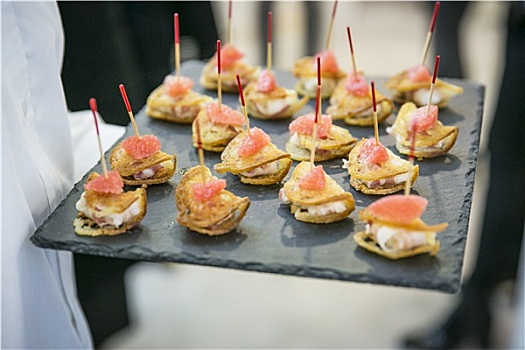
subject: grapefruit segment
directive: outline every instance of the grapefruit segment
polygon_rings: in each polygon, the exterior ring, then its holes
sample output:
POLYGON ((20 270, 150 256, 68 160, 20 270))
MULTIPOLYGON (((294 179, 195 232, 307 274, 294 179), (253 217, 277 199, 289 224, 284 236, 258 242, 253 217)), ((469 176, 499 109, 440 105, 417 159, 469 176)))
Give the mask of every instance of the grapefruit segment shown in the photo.
POLYGON ((230 44, 225 44, 221 49, 221 69, 227 69, 231 67, 236 62, 244 57, 244 54, 232 45, 230 44))
POLYGON ((424 106, 417 109, 413 114, 409 122, 409 130, 413 132, 417 131, 418 132, 427 130, 433 127, 436 122, 438 118, 438 107, 435 105, 431 105, 429 112, 427 115, 428 106, 424 106))
POLYGON ((101 175, 83 185, 85 190, 91 190, 102 193, 109 193, 118 194, 123 192, 123 182, 118 172, 114 170, 107 172, 107 176, 101 175))
POLYGON ((252 155, 258 152, 268 144, 269 144, 271 140, 269 135, 262 130, 256 127, 251 128, 251 134, 246 134, 244 138, 240 143, 238 150, 238 155, 242 157, 252 155))
POLYGON ((299 188, 306 190, 323 190, 325 186, 325 173, 322 165, 318 165, 310 170, 306 175, 299 179, 298 184, 299 188))
POLYGON ((194 84, 191 78, 179 76, 167 75, 164 80, 163 83, 166 94, 173 96, 178 96, 182 95, 186 93, 192 89, 194 84))
POLYGON ((257 91, 266 93, 270 92, 274 90, 276 86, 276 81, 274 76, 272 72, 265 69, 261 73, 258 78, 256 82, 256 87, 257 91))
POLYGON ((334 53, 330 50, 326 50, 316 54, 314 57, 314 64, 316 71, 317 69, 317 57, 320 57, 321 65, 321 72, 336 73, 340 70, 339 69, 334 53))
POLYGON ((377 164, 382 163, 388 160, 389 156, 385 146, 380 143, 376 143, 375 138, 370 138, 365 141, 361 146, 359 150, 358 160, 366 164, 377 164))
POLYGON ((348 75, 345 85, 346 90, 350 93, 359 96, 365 96, 367 95, 369 91, 369 87, 363 75, 362 74, 358 74, 356 78, 355 74, 352 72, 348 75))
POLYGON ((209 200, 217 195, 226 188, 226 180, 222 179, 211 181, 204 183, 196 183, 192 185, 194 199, 201 202, 205 202, 209 200))
POLYGON ((430 81, 432 77, 429 70, 426 66, 420 64, 412 67, 408 70, 408 77, 411 81, 416 82, 430 82, 430 81))
POLYGON ((396 195, 390 195, 382 198, 374 202, 365 209, 379 220, 404 225, 408 225, 421 216, 425 210, 428 203, 427 199, 423 197, 415 195, 402 195, 400 194, 396 195))
POLYGON ((135 159, 142 159, 150 156, 161 150, 161 144, 159 140, 153 135, 145 135, 140 137, 135 136, 131 136, 126 139, 122 144, 122 146, 128 154, 129 154, 135 159))
POLYGON ((245 119, 244 115, 240 112, 234 110, 228 106, 222 103, 220 110, 217 103, 209 103, 206 108, 207 115, 210 120, 214 123, 218 124, 235 125, 245 125, 245 119))
MULTIPOLYGON (((291 134, 297 133, 300 134, 313 135, 313 127, 315 120, 315 115, 312 113, 299 117, 292 121, 289 126, 289 130, 291 134)), ((332 123, 332 119, 331 115, 321 115, 318 122, 317 131, 317 136, 320 138, 326 138, 329 134, 332 123)))

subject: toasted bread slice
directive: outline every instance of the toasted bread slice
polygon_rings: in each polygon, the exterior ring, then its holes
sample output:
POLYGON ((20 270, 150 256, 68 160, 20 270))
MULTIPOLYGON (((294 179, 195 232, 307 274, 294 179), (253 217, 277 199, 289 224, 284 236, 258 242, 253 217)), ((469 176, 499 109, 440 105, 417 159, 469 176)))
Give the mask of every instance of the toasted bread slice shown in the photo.
POLYGON ((112 169, 118 171, 125 185, 135 186, 159 184, 169 181, 174 174, 176 167, 176 155, 170 155, 161 151, 157 152, 154 154, 143 159, 138 160, 129 155, 122 146, 121 142, 112 149, 109 157, 109 161, 112 169), (133 175, 150 168, 161 165, 162 167, 158 169, 152 177, 143 179, 137 179, 133 177, 133 175))
POLYGON ((180 96, 176 97, 171 96, 165 93, 165 89, 163 85, 158 87, 148 96, 146 104, 146 114, 152 118, 183 124, 191 124, 199 112, 205 105, 214 100, 209 96, 204 95, 194 91, 190 91, 180 96))
POLYGON ((193 190, 192 185, 204 181, 216 180, 207 167, 196 166, 188 170, 182 177, 176 189, 176 205, 179 211, 177 217, 178 223, 193 231, 211 236, 224 234, 232 231, 241 221, 250 205, 250 201, 248 197, 238 197, 226 190, 215 196, 208 201, 204 202, 194 200, 193 190))
MULTIPOLYGON (((346 89, 346 82, 343 78, 336 87, 330 99, 330 106, 327 108, 326 113, 332 115, 333 120, 344 119, 346 124, 356 126, 370 126, 374 125, 372 105, 372 98, 370 94, 363 96, 359 96, 349 93, 346 89)), ((393 102, 385 96, 380 93, 376 89, 375 93, 376 97, 377 115, 378 123, 380 123, 389 117, 395 108, 393 102)))
POLYGON ((354 234, 353 238, 356 243, 361 247, 371 252, 392 260, 396 260, 398 259, 405 258, 427 253, 431 256, 435 256, 440 248, 440 244, 439 240, 435 240, 434 243, 422 245, 409 249, 394 251, 386 251, 381 248, 373 238, 372 236, 368 235, 363 231, 354 234))
POLYGON ((367 139, 362 138, 349 153, 348 170, 350 177, 350 185, 358 191, 368 194, 382 195, 394 193, 405 189, 406 181, 396 181, 403 177, 410 176, 412 185, 416 181, 419 173, 419 166, 401 158, 385 147, 389 157, 388 160, 380 164, 364 164, 359 159, 360 149, 367 139))
POLYGON ((292 174, 290 179, 285 183, 282 190, 289 201, 291 210, 297 220, 312 223, 329 223, 345 219, 355 208, 355 202, 353 197, 350 193, 343 190, 335 180, 325 174, 325 178, 326 184, 323 190, 305 190, 298 187, 298 181, 310 171, 311 167, 311 162, 302 162, 297 165, 292 174), (342 210, 333 211, 329 210, 325 213, 319 213, 311 209, 316 207, 333 205, 335 203, 342 204, 342 210))
MULTIPOLYGON (((318 138, 314 157, 314 161, 317 162, 338 158, 345 157, 355 145, 358 140, 352 136, 348 130, 332 124, 328 136, 324 139, 318 138)), ((306 161, 310 160, 310 151, 312 146, 313 138, 311 135, 303 134, 297 134, 297 142, 293 142, 293 137, 286 144, 286 151, 291 154, 292 159, 299 161, 306 161)))
MULTIPOLYGON (((430 158, 439 156, 448 152, 455 144, 459 130, 458 126, 445 126, 438 120, 432 128, 421 132, 416 132, 416 140, 413 152, 413 155, 418 158, 430 158)), ((411 154, 411 141, 408 134, 408 127, 411 116, 418 108, 413 102, 406 102, 400 109, 396 119, 392 127, 386 130, 396 138, 396 147, 400 153, 408 155, 411 154)))

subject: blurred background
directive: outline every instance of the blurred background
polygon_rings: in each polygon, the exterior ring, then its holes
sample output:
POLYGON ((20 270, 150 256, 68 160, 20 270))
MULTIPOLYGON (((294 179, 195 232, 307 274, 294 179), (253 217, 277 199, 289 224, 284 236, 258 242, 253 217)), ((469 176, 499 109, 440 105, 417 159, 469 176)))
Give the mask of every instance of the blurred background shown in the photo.
MULTIPOLYGON (((397 348, 405 332, 440 321, 456 304, 457 296, 430 291, 265 274, 190 265, 134 262, 80 256, 76 256, 79 292, 90 318, 106 318, 113 313, 122 313, 120 320, 97 331, 97 347, 112 349, 153 348, 397 348), (94 293, 99 282, 118 284, 122 275, 125 284, 113 294, 109 293, 102 309, 89 306, 103 302, 101 293, 94 293), (114 302, 123 299, 126 305, 114 302)), ((181 19, 181 59, 207 59, 213 55, 217 38, 226 40, 228 1, 114 2, 59 2, 66 36, 66 52, 63 78, 69 107, 73 110, 87 109, 88 97, 96 97, 102 117, 109 123, 126 125, 129 119, 116 87, 124 82, 135 114, 144 106, 147 96, 173 68, 173 13, 178 12, 181 19)), ((346 26, 351 26, 357 66, 368 75, 387 77, 417 63, 421 54, 431 17, 434 2, 367 2, 339 1, 332 34, 331 47, 344 71, 351 68, 346 26)), ((479 158, 463 276, 470 274, 478 241, 487 183, 485 147, 500 83, 504 51, 507 4, 499 2, 472 2, 458 28, 458 45, 464 78, 481 83, 486 87, 485 109, 479 158)), ((234 1, 233 6, 233 41, 246 55, 246 60, 252 64, 265 64, 267 10, 273 11, 273 65, 288 70, 297 58, 322 50, 325 46, 333 2, 293 1, 274 2, 234 1)), ((493 337, 499 348, 507 347, 513 319, 509 288, 502 287, 493 305, 495 311, 493 337)), ((439 24, 445 20, 438 16, 435 32, 446 29, 439 24)), ((444 63, 447 57, 431 50, 429 57, 440 54, 444 63)), ((449 4, 442 2, 442 11, 449 4)))

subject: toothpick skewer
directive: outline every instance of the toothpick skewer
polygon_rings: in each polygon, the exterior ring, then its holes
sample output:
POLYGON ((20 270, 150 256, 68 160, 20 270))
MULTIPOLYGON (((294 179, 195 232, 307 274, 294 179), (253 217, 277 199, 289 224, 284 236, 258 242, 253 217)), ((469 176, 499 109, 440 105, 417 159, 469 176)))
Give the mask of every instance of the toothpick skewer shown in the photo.
POLYGON ((326 50, 328 50, 330 49, 331 39, 333 27, 338 1, 336 0, 334 3, 334 5, 330 22, 329 26, 327 39, 326 46, 326 50))
POLYGON ((310 167, 313 168, 314 166, 315 152, 317 144, 317 135, 318 123, 320 118, 321 110, 321 64, 320 57, 317 57, 317 87, 316 92, 315 109, 314 114, 315 112, 315 117, 313 127, 312 139, 313 139, 310 156, 310 167))
POLYGON ((240 79, 240 76, 237 74, 236 76, 239 93, 241 101, 241 103, 243 114, 245 118, 248 135, 251 135, 251 131, 250 127, 249 120, 246 108, 244 96, 242 86, 240 79))
POLYGON ((350 47, 352 63, 355 78, 357 81, 358 75, 355 58, 353 45, 351 33, 350 28, 351 27, 347 26, 347 33, 350 47))
POLYGON ((422 54, 420 61, 420 65, 424 65, 429 50, 432 37, 435 25, 438 12, 439 11, 440 3, 438 0, 435 5, 435 6, 430 26, 429 30, 427 34, 426 40, 422 54))
POLYGON ((136 136, 140 139, 140 136, 131 108, 126 92, 125 88, 123 84, 120 84, 119 87, 121 94, 125 104, 126 108, 136 136))
POLYGON ((200 124, 198 118, 197 120, 196 118, 195 123, 197 138, 197 144, 199 161, 201 168, 202 183, 204 184, 206 182, 205 179, 205 173, 204 168, 205 170, 204 154, 202 146, 201 136, 200 129, 200 124))
POLYGON ((439 63, 440 59, 440 55, 437 55, 436 58, 433 75, 430 89, 429 94, 429 98, 427 106, 427 116, 430 112, 430 108, 436 80, 439 63))
POLYGON ((372 104, 373 115, 374 125, 374 132, 376 144, 379 145, 378 126, 377 108, 376 104, 375 87, 374 81, 371 81, 372 104))
POLYGON ((229 3, 228 12, 228 16, 227 39, 229 40, 226 42, 232 45, 233 44, 233 40, 232 38, 233 34, 232 29, 232 0, 230 0, 229 3))
POLYGON ((178 13, 174 13, 174 24, 175 52, 175 62, 176 74, 177 78, 180 77, 180 42, 179 21, 179 17, 178 13))
POLYGON ((100 137, 98 124, 97 115, 97 106, 95 98, 91 98, 89 101, 90 107, 92 111, 95 123, 98 145, 103 172, 104 177, 107 178, 107 168, 104 156, 100 137))
POLYGON ((221 110, 222 100, 222 83, 221 70, 222 72, 221 63, 221 41, 217 39, 217 58, 218 78, 218 107, 219 111, 221 110))
POLYGON ((270 11, 268 12, 267 23, 267 70, 270 72, 272 69, 272 12, 270 11))

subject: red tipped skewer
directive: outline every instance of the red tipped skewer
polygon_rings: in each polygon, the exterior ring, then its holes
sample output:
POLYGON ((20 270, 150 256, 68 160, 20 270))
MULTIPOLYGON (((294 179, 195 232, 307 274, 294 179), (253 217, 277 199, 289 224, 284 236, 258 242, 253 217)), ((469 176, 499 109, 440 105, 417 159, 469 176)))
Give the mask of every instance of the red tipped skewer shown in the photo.
POLYGON ((174 13, 174 34, 175 46, 174 44, 175 50, 175 60, 176 76, 180 78, 180 42, 179 21, 179 17, 178 13, 174 13))
POLYGON ((90 108, 93 114, 95 125, 99 150, 101 163, 102 165, 104 177, 107 178, 107 169, 104 156, 100 137, 98 123, 97 115, 98 111, 97 107, 96 100, 95 98, 91 98, 89 101, 90 108))
POLYGON ((375 85, 374 81, 371 81, 371 85, 372 103, 373 116, 374 124, 374 132, 376 144, 379 145, 378 126, 377 109, 375 91, 375 85))
POLYGON ((429 98, 427 108, 427 116, 430 112, 430 108, 436 80, 437 76, 438 66, 439 68, 440 55, 437 55, 436 57, 433 75, 430 89, 429 94, 429 98))
POLYGON ((320 118, 321 110, 321 60, 319 56, 317 58, 317 72, 318 76, 317 83, 318 81, 316 92, 315 108, 314 113, 314 118, 313 131, 312 136, 313 140, 310 152, 310 165, 312 169, 314 166, 315 153, 317 141, 317 131, 318 123, 320 118))
POLYGON ((351 27, 347 26, 347 32, 349 43, 351 55, 353 69, 354 71, 354 75, 356 80, 358 79, 358 75, 355 58, 353 44, 350 28, 351 27))
POLYGON ((205 170, 204 154, 202 146, 201 134, 200 129, 200 123, 198 119, 197 120, 196 118, 195 123, 197 138, 197 145, 199 161, 201 168, 202 183, 204 184, 206 182, 205 179, 205 173, 204 168, 205 170))
POLYGON ((119 87, 120 91, 126 107, 131 122, 135 133, 138 139, 139 138, 140 140, 140 135, 138 131, 137 125, 136 125, 132 110, 127 96, 125 88, 123 84, 120 84, 119 87))
POLYGON ((221 110, 222 100, 222 82, 221 73, 222 69, 221 64, 221 41, 217 39, 217 58, 218 78, 218 107, 219 111, 221 110))
POLYGON ((269 72, 272 70, 272 12, 270 11, 268 12, 267 21, 267 68, 269 72))
POLYGON ((433 14, 428 33, 426 39, 420 62, 421 65, 424 65, 429 50, 432 37, 440 5, 440 1, 437 1, 435 5, 433 14))
POLYGON ((228 31, 227 35, 227 39, 228 39, 227 43, 232 44, 233 44, 232 33, 233 35, 232 28, 232 0, 229 0, 228 11, 228 24, 227 31, 228 31))
POLYGON ((243 114, 245 118, 247 131, 249 136, 251 133, 251 132, 248 115, 247 113, 245 101, 243 92, 242 85, 240 80, 240 76, 237 74, 236 76, 239 94, 240 95, 241 103, 243 114))
POLYGON ((331 18, 329 26, 327 39, 326 46, 326 50, 328 50, 330 49, 331 39, 333 28, 333 24, 334 24, 337 7, 338 2, 339 1, 335 0, 334 4, 331 18))

